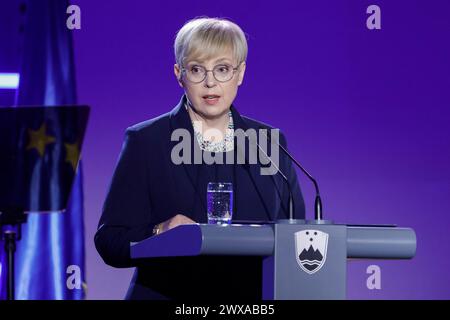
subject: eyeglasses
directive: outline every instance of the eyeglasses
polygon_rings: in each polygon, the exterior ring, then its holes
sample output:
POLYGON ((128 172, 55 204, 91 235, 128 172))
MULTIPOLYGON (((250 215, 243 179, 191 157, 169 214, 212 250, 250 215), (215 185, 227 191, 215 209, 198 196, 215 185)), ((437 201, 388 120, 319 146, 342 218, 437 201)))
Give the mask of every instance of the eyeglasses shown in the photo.
POLYGON ((215 79, 219 82, 226 82, 232 79, 240 64, 236 68, 228 64, 221 64, 215 66, 212 70, 208 70, 204 67, 200 65, 191 65, 186 68, 182 68, 182 72, 186 75, 186 79, 191 82, 196 83, 203 82, 206 78, 208 72, 212 72, 215 79))

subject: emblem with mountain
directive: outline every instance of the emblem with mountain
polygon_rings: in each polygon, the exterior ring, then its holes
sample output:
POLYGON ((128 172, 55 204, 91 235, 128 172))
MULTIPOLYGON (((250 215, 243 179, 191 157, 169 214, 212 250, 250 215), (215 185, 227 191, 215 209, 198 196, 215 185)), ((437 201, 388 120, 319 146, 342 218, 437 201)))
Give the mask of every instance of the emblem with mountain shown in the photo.
POLYGON ((295 233, 295 237, 296 259, 298 263, 302 270, 309 274, 315 273, 321 269, 324 264, 326 260, 327 251, 328 243, 328 234, 319 230, 302 230, 295 233))
POLYGON ((311 244, 308 250, 303 249, 303 250, 299 256, 299 258, 303 266, 310 271, 312 271, 318 267, 321 263, 323 259, 322 255, 318 249, 314 250, 313 246, 311 244))

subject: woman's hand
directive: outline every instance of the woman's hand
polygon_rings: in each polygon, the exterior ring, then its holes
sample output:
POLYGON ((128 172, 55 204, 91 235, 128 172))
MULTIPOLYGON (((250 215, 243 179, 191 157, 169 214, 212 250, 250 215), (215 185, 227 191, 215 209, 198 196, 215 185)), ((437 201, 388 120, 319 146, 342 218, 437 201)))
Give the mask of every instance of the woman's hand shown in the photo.
POLYGON ((184 215, 180 214, 178 214, 173 217, 163 222, 159 225, 160 231, 159 229, 159 234, 163 232, 167 231, 179 225, 188 224, 193 224, 197 223, 184 215))

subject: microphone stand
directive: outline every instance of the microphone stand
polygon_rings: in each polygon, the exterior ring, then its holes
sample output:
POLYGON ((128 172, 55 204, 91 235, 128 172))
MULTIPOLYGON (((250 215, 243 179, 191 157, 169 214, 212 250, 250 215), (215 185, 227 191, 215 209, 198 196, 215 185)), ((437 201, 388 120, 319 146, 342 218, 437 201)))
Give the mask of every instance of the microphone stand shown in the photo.
POLYGON ((15 261, 16 241, 21 240, 21 227, 22 223, 26 222, 26 216, 23 210, 16 208, 8 208, 8 209, 0 211, 0 239, 4 241, 4 248, 7 255, 7 265, 6 269, 7 279, 7 300, 15 300, 15 279, 14 275, 15 261))
MULTIPOLYGON (((315 215, 315 220, 318 221, 322 221, 323 219, 323 209, 318 184, 317 182, 300 163, 283 147, 280 143, 276 142, 276 145, 281 148, 282 151, 295 163, 297 167, 299 167, 304 174, 313 182, 315 188, 315 192, 316 192, 314 209, 315 215)), ((261 131, 270 143, 272 143, 270 137, 263 132, 265 131, 261 131)))
POLYGON ((256 144, 258 148, 271 163, 275 167, 277 171, 282 177, 285 181, 288 187, 289 191, 289 202, 288 206, 289 218, 290 221, 293 221, 294 219, 295 208, 293 198, 293 194, 291 186, 288 179, 285 175, 280 169, 270 158, 264 150, 259 144, 256 140, 256 144))

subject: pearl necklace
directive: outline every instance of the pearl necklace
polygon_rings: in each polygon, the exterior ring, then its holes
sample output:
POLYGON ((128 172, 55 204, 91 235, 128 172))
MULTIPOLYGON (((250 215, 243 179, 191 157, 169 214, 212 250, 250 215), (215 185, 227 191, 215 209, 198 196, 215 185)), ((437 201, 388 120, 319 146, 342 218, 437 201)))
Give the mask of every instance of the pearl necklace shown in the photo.
MULTIPOLYGON (((229 121, 225 136, 225 138, 218 142, 216 142, 209 140, 205 140, 203 134, 199 128, 200 120, 198 120, 195 122, 191 120, 196 138, 199 145, 202 150, 210 152, 226 152, 230 151, 234 149, 234 126, 232 114, 231 110, 228 111, 229 121)), ((185 107, 188 111, 188 105, 186 102, 185 107)))

